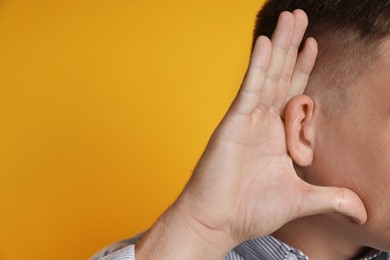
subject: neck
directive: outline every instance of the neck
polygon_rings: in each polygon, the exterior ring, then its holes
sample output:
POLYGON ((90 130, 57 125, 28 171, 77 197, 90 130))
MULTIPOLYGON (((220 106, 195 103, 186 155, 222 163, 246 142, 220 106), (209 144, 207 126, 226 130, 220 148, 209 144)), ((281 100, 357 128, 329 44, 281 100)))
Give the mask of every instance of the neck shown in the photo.
POLYGON ((371 249, 360 245, 351 231, 354 224, 348 219, 337 214, 328 214, 326 215, 318 215, 297 219, 287 224, 272 234, 276 238, 308 255, 313 260, 323 260, 327 259, 342 260, 356 259, 366 254, 371 249))

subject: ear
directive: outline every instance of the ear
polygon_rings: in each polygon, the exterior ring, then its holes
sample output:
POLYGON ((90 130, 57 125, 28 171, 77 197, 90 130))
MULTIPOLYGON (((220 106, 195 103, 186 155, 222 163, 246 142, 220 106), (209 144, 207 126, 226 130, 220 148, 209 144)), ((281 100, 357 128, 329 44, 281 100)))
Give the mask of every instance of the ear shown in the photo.
POLYGON ((308 95, 300 95, 292 98, 287 105, 285 109, 285 116, 284 114, 287 143, 287 148, 292 158, 297 165, 302 166, 308 166, 313 162, 314 150, 315 128, 313 115, 314 109, 314 101, 308 95))

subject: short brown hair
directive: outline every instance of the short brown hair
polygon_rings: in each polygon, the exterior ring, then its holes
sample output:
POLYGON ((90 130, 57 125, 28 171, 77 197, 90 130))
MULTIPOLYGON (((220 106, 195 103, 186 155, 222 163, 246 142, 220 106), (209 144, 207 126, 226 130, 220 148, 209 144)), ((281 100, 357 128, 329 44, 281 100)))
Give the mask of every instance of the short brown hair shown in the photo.
POLYGON ((337 101, 345 101, 351 92, 349 88, 358 77, 362 76, 364 71, 378 60, 382 44, 390 35, 390 0, 272 0, 268 0, 257 15, 252 46, 252 51, 256 38, 262 34, 270 38, 275 28, 279 14, 283 11, 292 11, 296 9, 303 9, 308 16, 309 24, 304 38, 313 37, 317 40, 319 47, 318 57, 305 92, 309 95, 315 95, 326 105, 333 104, 337 101))

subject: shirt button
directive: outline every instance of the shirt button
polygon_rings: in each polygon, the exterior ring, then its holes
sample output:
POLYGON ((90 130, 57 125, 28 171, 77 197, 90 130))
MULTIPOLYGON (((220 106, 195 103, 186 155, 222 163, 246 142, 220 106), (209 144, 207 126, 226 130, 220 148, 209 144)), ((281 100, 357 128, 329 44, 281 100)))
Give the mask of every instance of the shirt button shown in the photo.
POLYGON ((287 256, 286 260, 298 260, 297 256, 295 254, 291 253, 290 252, 287 256))

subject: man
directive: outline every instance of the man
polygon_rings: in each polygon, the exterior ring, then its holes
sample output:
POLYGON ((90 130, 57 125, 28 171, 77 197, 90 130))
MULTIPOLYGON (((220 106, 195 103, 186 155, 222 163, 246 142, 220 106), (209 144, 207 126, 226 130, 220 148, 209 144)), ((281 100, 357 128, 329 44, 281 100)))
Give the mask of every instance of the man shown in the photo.
POLYGON ((134 253, 137 260, 150 259, 341 259, 390 259, 390 210, 390 0, 269 0, 258 14, 250 63, 239 92, 226 114, 214 132, 188 183, 179 197, 147 232, 133 239, 121 241, 102 251, 93 259, 134 259, 134 253))

